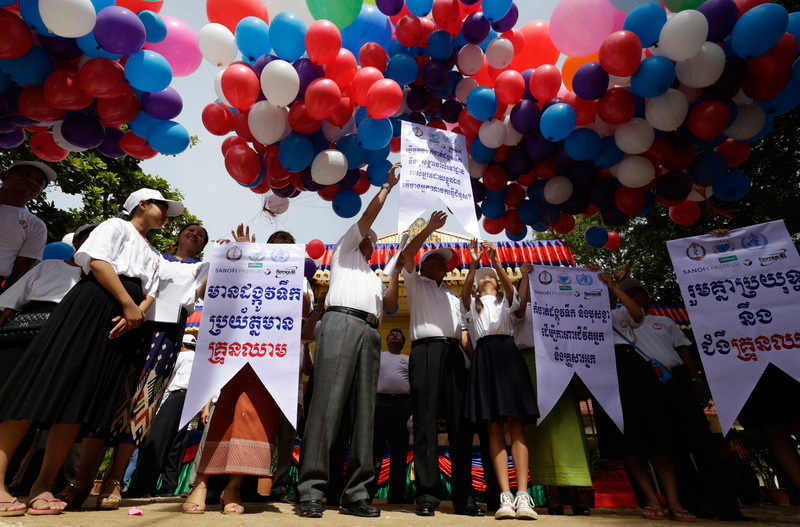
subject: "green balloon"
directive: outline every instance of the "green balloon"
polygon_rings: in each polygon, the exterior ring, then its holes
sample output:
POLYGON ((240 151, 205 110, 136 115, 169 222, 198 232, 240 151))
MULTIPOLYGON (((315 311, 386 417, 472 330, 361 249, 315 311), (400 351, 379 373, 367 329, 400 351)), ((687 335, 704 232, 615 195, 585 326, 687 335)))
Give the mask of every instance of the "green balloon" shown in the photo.
POLYGON ((334 23, 340 29, 347 27, 356 19, 360 12, 362 4, 362 0, 305 0, 310 12, 315 19, 326 19, 334 23))
POLYGON ((676 13, 685 10, 695 10, 706 0, 665 0, 665 4, 671 12, 676 13))

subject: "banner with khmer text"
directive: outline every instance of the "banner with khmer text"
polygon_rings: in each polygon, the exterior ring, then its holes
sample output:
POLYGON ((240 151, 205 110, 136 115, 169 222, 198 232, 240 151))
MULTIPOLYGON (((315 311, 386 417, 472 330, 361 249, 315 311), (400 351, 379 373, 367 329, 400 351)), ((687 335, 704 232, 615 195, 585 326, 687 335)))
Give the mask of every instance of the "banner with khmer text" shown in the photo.
POLYGON ((677 277, 723 432, 728 431, 768 364, 772 363, 800 381, 800 263, 800 259, 783 221, 774 221, 731 231, 728 236, 705 235, 669 241, 667 245, 677 277))

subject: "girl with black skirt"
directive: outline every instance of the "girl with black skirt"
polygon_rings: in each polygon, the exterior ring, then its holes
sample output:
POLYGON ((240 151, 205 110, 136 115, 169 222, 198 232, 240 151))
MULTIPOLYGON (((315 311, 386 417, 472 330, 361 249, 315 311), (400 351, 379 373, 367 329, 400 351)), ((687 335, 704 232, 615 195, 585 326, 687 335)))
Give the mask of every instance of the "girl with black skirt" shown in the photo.
POLYGON ((162 228, 168 217, 179 215, 183 209, 182 203, 164 199, 160 192, 150 189, 142 189, 131 194, 124 204, 124 210, 131 221, 116 218, 108 220, 97 227, 74 257, 87 274, 62 300, 31 344, 0 393, 0 516, 31 514, 59 514, 66 504, 54 498, 50 491, 56 476, 81 428, 106 429, 111 426, 126 374, 137 353, 142 336, 137 329, 145 319, 144 313, 152 302, 158 287, 158 267, 160 255, 144 238, 150 230, 162 228), (43 463, 27 504, 21 504, 8 493, 4 483, 9 460, 33 422, 51 424, 43 463))
POLYGON ((501 491, 500 504, 494 518, 536 519, 537 515, 533 508, 533 502, 527 490, 529 459, 524 427, 525 421, 534 421, 539 415, 535 392, 526 364, 513 339, 513 318, 520 302, 518 294, 498 260, 496 248, 489 242, 484 241, 483 246, 493 267, 478 268, 482 250, 474 238, 469 246, 471 261, 469 271, 462 290, 461 297, 477 341, 477 346, 471 362, 466 399, 466 414, 472 423, 488 422, 490 452, 501 491), (506 452, 505 435, 506 422, 511 438, 511 451, 518 484, 516 496, 511 494, 508 475, 508 457, 506 452), (478 282, 476 296, 472 292, 474 282, 478 282), (503 289, 498 287, 498 279, 503 289))

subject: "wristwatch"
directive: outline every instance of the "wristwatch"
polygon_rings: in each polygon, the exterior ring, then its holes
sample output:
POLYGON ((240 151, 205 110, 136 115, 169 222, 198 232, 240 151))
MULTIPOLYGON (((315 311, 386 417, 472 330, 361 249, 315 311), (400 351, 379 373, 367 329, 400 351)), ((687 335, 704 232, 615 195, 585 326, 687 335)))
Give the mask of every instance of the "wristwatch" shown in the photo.
POLYGON ((386 192, 391 192, 392 187, 387 183, 385 183, 381 185, 381 189, 384 189, 388 191, 386 192))

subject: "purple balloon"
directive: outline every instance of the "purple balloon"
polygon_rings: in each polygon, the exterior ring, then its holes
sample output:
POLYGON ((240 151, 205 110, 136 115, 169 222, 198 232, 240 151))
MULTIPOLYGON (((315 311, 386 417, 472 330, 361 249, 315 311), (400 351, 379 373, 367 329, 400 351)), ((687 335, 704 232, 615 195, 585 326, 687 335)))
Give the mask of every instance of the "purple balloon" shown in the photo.
POLYGON ((144 92, 141 97, 142 110, 152 117, 162 120, 169 120, 175 118, 180 114, 183 105, 181 97, 175 89, 170 86, 165 89, 157 92, 144 92))
POLYGON ((666 173, 655 180, 655 189, 657 194, 664 199, 670 201, 682 201, 691 193, 693 186, 690 178, 685 172, 674 170, 666 173))
POLYGON ((457 123, 459 115, 463 108, 463 105, 458 101, 454 99, 450 99, 442 103, 441 110, 440 109, 442 118, 445 122, 452 123, 457 123))
POLYGON ((393 16, 399 13, 402 9, 404 4, 404 0, 376 0, 375 3, 376 6, 380 12, 387 16, 393 16))
MULTIPOLYGON (((443 63, 445 68, 449 73, 454 68, 457 62, 458 55, 458 51, 454 48, 452 51, 450 56, 443 63)), ((454 73, 458 75, 458 80, 462 80, 460 79, 464 77, 455 71, 451 73, 454 73)), ((454 82, 453 89, 454 90, 456 82, 454 82)))
POLYGON ((486 198, 487 190, 484 184, 478 179, 470 178, 471 187, 472 187, 473 198, 476 203, 480 203, 486 198))
POLYGON ((624 225, 631 218, 619 210, 615 205, 612 205, 601 210, 600 213, 603 223, 611 227, 624 225))
POLYGON ((553 155, 553 159, 554 158, 559 167, 566 167, 570 165, 575 162, 565 151, 564 141, 554 143, 556 144, 556 149, 553 155))
POLYGON ((608 73, 602 68, 599 62, 587 62, 578 68, 573 77, 572 84, 574 93, 579 97, 585 100, 594 100, 598 99, 606 92, 609 81, 608 73))
POLYGON ((565 174, 573 183, 574 186, 581 187, 588 187, 597 177, 597 169, 593 163, 587 161, 574 163, 567 168, 565 174))
POLYGON ((596 179, 588 189, 588 195, 590 202, 600 209, 608 208, 614 206, 614 196, 617 186, 616 180, 612 179, 596 179))
POLYGON ((23 88, 16 84, 12 85, 0 93, 0 116, 11 116, 19 114, 18 105, 17 106, 18 97, 23 88))
POLYGON ((426 125, 427 121, 424 115, 420 112, 413 112, 409 114, 406 120, 410 122, 417 124, 426 125))
POLYGON ((300 192, 291 184, 286 186, 278 189, 272 189, 272 193, 280 197, 288 198, 292 198, 297 196, 300 192))
POLYGON ((517 21, 519 16, 519 12, 516 4, 512 3, 510 8, 506 15, 501 19, 491 23, 491 28, 500 33, 508 31, 513 28, 517 21))
POLYGON ((439 90, 446 84, 448 76, 447 70, 443 64, 435 60, 430 60, 422 67, 421 78, 427 87, 433 90, 439 90))
POLYGON ((62 121, 61 134, 67 142, 81 148, 94 148, 98 146, 103 142, 105 135, 105 130, 102 124, 96 119, 84 114, 74 114, 67 117, 62 121))
POLYGON ((40 34, 38 36, 41 46, 52 55, 55 57, 69 60, 77 58, 81 56, 84 52, 77 46, 77 39, 73 38, 59 37, 58 36, 52 37, 40 34))
POLYGON ((326 186, 315 182, 312 177, 310 168, 307 168, 300 172, 299 179, 301 184, 306 190, 310 191, 315 192, 320 190, 326 186))
POLYGON ((114 128, 105 128, 105 136, 102 143, 96 148, 99 153, 107 157, 116 159, 124 157, 127 154, 118 146, 119 139, 124 135, 124 131, 114 128))
POLYGON ((113 5, 101 9, 97 16, 94 31, 95 39, 102 48, 113 54, 126 55, 132 54, 142 49, 146 38, 146 29, 140 18, 133 12, 125 8, 113 5))
POLYGON ((568 199, 568 200, 561 204, 560 209, 563 212, 567 214, 580 214, 589 206, 590 202, 587 194, 580 189, 575 188, 572 194, 568 199))
POLYGON ((534 162, 528 154, 524 145, 518 145, 513 148, 509 154, 507 161, 508 168, 511 173, 518 175, 524 174, 532 170, 534 162))
POLYGON ((406 101, 408 108, 413 112, 420 112, 427 108, 430 103, 431 98, 431 94, 425 87, 414 85, 409 90, 406 101))
POLYGON ((530 89, 530 81, 532 74, 534 70, 532 67, 528 69, 524 70, 521 74, 524 80, 525 86, 524 92, 522 98, 526 100, 531 100, 535 101, 536 100, 532 93, 530 89))
POLYGON ((13 122, 12 116, 7 116, 5 117, 0 117, 0 134, 5 134, 13 132, 19 128, 19 126, 13 122))
POLYGON ((310 258, 306 257, 305 259, 304 272, 304 276, 309 280, 313 278, 316 272, 317 268, 316 263, 310 258))
POLYGON ((714 84, 708 87, 704 88, 704 92, 710 97, 723 99, 728 98, 732 98, 737 93, 741 86, 748 70, 746 61, 739 57, 730 55, 726 57, 726 63, 723 72, 714 84))
POLYGON ((723 40, 732 30, 738 19, 738 9, 736 3, 732 0, 707 0, 696 9, 707 18, 709 28, 707 41, 714 42, 723 40))
POLYGON ((534 161, 542 161, 552 156, 556 148, 556 144, 549 141, 540 134, 534 135, 527 135, 525 141, 525 147, 528 153, 534 161))
POLYGON ((347 171, 345 175, 336 185, 340 190, 347 190, 351 189, 359 182, 361 174, 360 169, 356 168, 347 171))
POLYGON ((34 120, 29 118, 22 115, 11 115, 7 117, 10 122, 18 127, 29 126, 37 125, 39 121, 34 120))
POLYGON ((541 112, 543 112, 553 105, 558 104, 562 102, 562 98, 560 97, 556 97, 546 102, 542 105, 541 112))
POLYGON ((524 99, 515 104, 510 113, 510 123, 517 132, 524 134, 528 134, 538 130, 541 113, 536 103, 531 100, 524 99))
POLYGON ((265 66, 270 62, 277 59, 279 57, 269 54, 267 54, 257 58, 252 67, 253 70, 259 78, 265 66))
POLYGON ((488 20, 484 17, 482 12, 475 12, 465 18, 462 24, 462 34, 467 42, 473 44, 479 44, 484 41, 489 34, 491 28, 488 20))
POLYGON ((26 135, 24 130, 20 128, 16 128, 10 131, 0 133, 0 148, 14 148, 20 146, 24 142, 26 135))
POLYGON ((297 72, 300 80, 298 98, 303 99, 305 96, 305 92, 309 84, 314 80, 318 78, 324 77, 324 70, 322 66, 314 64, 309 58, 301 58, 294 62, 293 65, 297 72))

